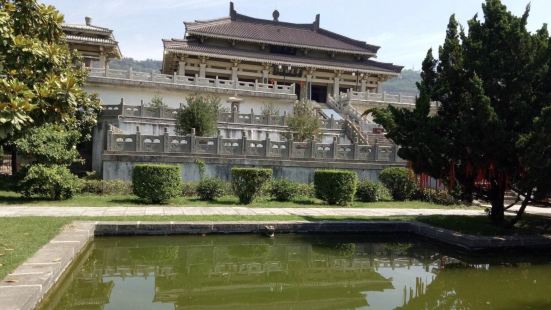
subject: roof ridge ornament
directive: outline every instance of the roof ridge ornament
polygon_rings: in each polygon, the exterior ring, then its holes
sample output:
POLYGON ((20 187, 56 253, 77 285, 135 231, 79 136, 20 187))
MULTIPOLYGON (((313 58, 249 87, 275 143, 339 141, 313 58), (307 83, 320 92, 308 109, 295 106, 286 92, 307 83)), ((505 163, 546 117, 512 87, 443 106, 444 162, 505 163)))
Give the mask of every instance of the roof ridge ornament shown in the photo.
POLYGON ((276 9, 275 9, 272 14, 273 20, 275 22, 279 22, 279 18, 280 14, 278 10, 276 9))
POLYGON ((237 14, 237 13, 234 7, 234 3, 230 1, 230 6, 229 11, 230 19, 232 20, 236 20, 237 14))

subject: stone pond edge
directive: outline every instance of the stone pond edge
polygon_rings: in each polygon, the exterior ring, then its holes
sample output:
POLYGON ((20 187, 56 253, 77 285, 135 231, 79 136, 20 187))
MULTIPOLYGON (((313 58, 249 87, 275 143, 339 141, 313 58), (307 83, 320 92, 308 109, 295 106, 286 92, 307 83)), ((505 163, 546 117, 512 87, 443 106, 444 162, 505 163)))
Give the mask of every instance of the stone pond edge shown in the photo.
POLYGON ((466 251, 500 250, 509 248, 540 249, 551 247, 551 235, 499 236, 474 236, 413 221, 322 221, 318 222, 298 221, 289 221, 189 222, 155 222, 137 221, 99 222, 74 222, 66 226, 62 231, 0 282, 0 304, 4 310, 19 310, 34 309, 63 276, 65 272, 87 247, 95 236, 167 235, 190 234, 211 234, 256 233, 268 234, 275 233, 401 233, 411 234, 466 251))

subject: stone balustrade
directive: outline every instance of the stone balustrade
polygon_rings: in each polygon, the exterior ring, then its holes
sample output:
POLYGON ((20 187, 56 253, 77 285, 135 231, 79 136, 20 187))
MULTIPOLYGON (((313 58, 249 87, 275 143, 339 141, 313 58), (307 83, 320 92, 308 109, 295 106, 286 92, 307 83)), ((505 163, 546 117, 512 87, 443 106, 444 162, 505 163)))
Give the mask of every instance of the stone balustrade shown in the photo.
POLYGON ((319 143, 313 140, 305 142, 296 142, 292 140, 282 141, 271 141, 268 136, 263 140, 248 139, 245 131, 240 139, 224 138, 220 135, 216 137, 199 137, 194 134, 183 136, 170 135, 167 131, 162 135, 142 135, 137 127, 136 134, 122 134, 111 128, 107 135, 106 151, 111 154, 144 153, 153 153, 161 155, 212 155, 238 157, 266 158, 296 160, 323 160, 377 162, 404 162, 397 155, 397 147, 393 145, 365 145, 356 143, 352 144, 338 144, 336 137, 332 143, 319 143))
POLYGON ((259 94, 271 94, 278 95, 295 96, 295 85, 289 85, 267 84, 255 82, 236 81, 216 78, 202 78, 197 76, 192 77, 175 74, 169 75, 152 72, 145 72, 133 71, 132 68, 125 70, 119 70, 107 68, 89 68, 89 77, 145 82, 196 87, 225 90, 253 92, 259 94))
MULTIPOLYGON (((161 118, 170 119, 175 119, 179 109, 163 107, 149 107, 142 104, 138 106, 125 105, 122 98, 121 103, 117 105, 102 105, 101 118, 122 116, 129 117, 161 118)), ((283 115, 275 115, 255 114, 252 109, 250 113, 238 113, 237 111, 227 112, 219 112, 218 119, 218 123, 226 123, 249 124, 267 126, 287 126, 287 121, 288 117, 285 111, 283 115)), ((342 129, 344 125, 344 120, 337 120, 332 117, 330 119, 320 119, 322 129, 342 129)))

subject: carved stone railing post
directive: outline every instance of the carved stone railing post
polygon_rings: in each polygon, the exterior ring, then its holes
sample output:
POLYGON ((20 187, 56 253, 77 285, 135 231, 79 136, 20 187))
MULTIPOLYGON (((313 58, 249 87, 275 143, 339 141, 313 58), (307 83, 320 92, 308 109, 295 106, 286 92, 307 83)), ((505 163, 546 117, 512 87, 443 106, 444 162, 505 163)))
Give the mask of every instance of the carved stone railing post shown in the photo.
POLYGON ((123 117, 125 113, 124 106, 124 98, 121 97, 120 102, 120 108, 119 112, 120 110, 120 115, 123 115, 123 117))
POLYGON ((335 121, 334 116, 335 115, 331 114, 330 119, 330 124, 329 128, 331 129, 335 129, 335 121))
POLYGON ((221 130, 218 130, 218 132, 216 144, 216 154, 218 155, 222 154, 222 137, 221 130))
POLYGON ((250 115, 249 123, 252 124, 254 124, 254 118, 255 116, 253 108, 251 108, 250 115))
POLYGON ((282 117, 281 125, 283 126, 287 126, 286 119, 287 112, 285 110, 282 117))
POLYGON ((244 129, 242 132, 241 150, 241 154, 243 155, 246 155, 247 153, 247 133, 244 129))
POLYGON ((312 136, 310 140, 310 158, 312 159, 316 158, 316 143, 315 136, 312 136))
POLYGON ((135 139, 135 143, 136 151, 139 152, 142 150, 142 142, 140 130, 139 126, 137 126, 136 129, 135 139))
POLYGON ((233 123, 237 123, 238 121, 238 116, 239 116, 238 114, 237 107, 234 106, 232 110, 232 121, 233 123))
POLYGON ((337 137, 333 137, 332 152, 332 158, 335 159, 338 157, 338 139, 337 137))
POLYGON ((359 157, 360 153, 359 141, 357 137, 356 138, 353 142, 353 158, 354 160, 358 160, 360 156, 359 157))
POLYGON ((127 76, 129 80, 132 80, 133 78, 133 69, 134 68, 130 67, 128 69, 128 76, 127 76))
POLYGON ((150 81, 154 81, 155 70, 151 70, 150 75, 150 81))
POLYGON ((195 128, 193 128, 191 129, 190 140, 190 152, 191 154, 195 153, 196 141, 196 133, 195 128))
POLYGON ((174 72, 172 78, 173 85, 174 84, 178 83, 177 82, 177 72, 174 72))
POLYGON ((107 136, 106 139, 107 140, 106 142, 107 146, 106 144, 107 151, 112 151, 113 149, 112 142, 113 144, 113 133, 112 126, 110 123, 108 126, 107 136))
POLYGON ((166 107, 165 106, 162 106, 158 107, 158 116, 159 118, 163 118, 165 114, 166 107))
POLYGON ((374 161, 378 161, 379 159, 379 144, 378 146, 377 141, 375 141, 375 144, 374 144, 372 149, 374 154, 373 159, 374 161))
POLYGON ((140 105, 140 116, 143 117, 145 116, 145 106, 142 98, 140 105))
POLYGON ((266 120, 266 124, 268 125, 272 125, 272 116, 270 112, 268 115, 267 113, 266 120))
POLYGON ((295 143, 293 140, 293 135, 291 132, 291 135, 287 141, 287 158, 293 158, 295 150, 295 143))
POLYGON ((271 143, 271 141, 269 135, 269 131, 266 131, 265 142, 264 147, 265 145, 265 148, 264 157, 270 157, 271 143))
POLYGON ((168 153, 170 150, 170 145, 168 129, 166 128, 164 128, 163 139, 163 150, 162 148, 163 153, 168 153))
POLYGON ((390 160, 392 162, 397 162, 398 157, 399 158, 397 154, 398 150, 398 146, 396 144, 392 144, 390 160))

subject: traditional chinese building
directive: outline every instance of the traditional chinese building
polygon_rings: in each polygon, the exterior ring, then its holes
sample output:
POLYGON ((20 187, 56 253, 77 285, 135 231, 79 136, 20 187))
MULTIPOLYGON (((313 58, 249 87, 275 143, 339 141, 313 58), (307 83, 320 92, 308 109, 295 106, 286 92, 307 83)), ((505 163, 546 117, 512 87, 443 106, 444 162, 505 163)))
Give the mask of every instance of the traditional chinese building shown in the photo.
POLYGON ((113 30, 103 27, 92 25, 92 19, 89 17, 85 17, 85 24, 63 24, 62 27, 66 35, 66 39, 70 48, 78 50, 83 58, 85 65, 88 67, 94 66, 99 67, 105 67, 110 59, 117 59, 121 58, 121 53, 118 46, 118 42, 114 39, 113 30))
POLYGON ((300 24, 281 21, 279 12, 275 9, 272 20, 260 19, 240 14, 235 10, 233 3, 230 3, 229 16, 212 20, 185 22, 186 32, 184 39, 163 40, 165 50, 162 70, 163 74, 175 74, 203 78, 216 78, 237 81, 271 83, 282 85, 295 85, 294 91, 298 98, 305 98, 325 104, 329 95, 335 97, 349 89, 365 92, 378 92, 382 82, 400 74, 402 67, 373 60, 377 55, 379 47, 338 34, 320 27, 320 14, 316 15, 315 19, 312 23, 300 24))
POLYGON ((321 27, 319 13, 312 23, 300 24, 281 21, 278 10, 273 12, 272 19, 259 19, 239 14, 230 2, 229 16, 213 20, 185 22, 185 34, 180 39, 165 39, 161 71, 141 72, 132 69, 118 70, 109 68, 109 59, 122 57, 111 29, 93 25, 89 17, 84 25, 63 25, 69 45, 81 52, 90 71, 85 90, 98 94, 104 108, 95 131, 91 157, 92 168, 108 179, 128 179, 133 163, 146 161, 178 163, 182 165, 185 179, 198 179, 194 162, 197 157, 206 158, 208 174, 227 179, 232 165, 272 166, 275 175, 305 182, 311 181, 314 170, 320 168, 355 169, 362 178, 375 179, 382 168, 391 165, 405 165, 396 154, 397 148, 378 131, 375 124, 360 114, 368 107, 392 104, 411 108, 412 98, 379 94, 383 82, 400 74, 401 66, 375 61, 379 47, 332 32, 321 27), (175 132, 175 116, 179 107, 186 104, 186 97, 195 93, 216 95, 225 109, 218 116, 218 137, 178 137, 175 132), (310 141, 293 141, 286 138, 289 131, 286 121, 298 99, 313 100, 321 119, 321 133, 310 141), (161 97, 162 107, 150 107, 151 99, 161 97))

